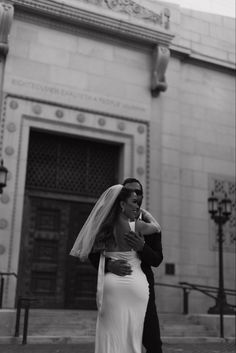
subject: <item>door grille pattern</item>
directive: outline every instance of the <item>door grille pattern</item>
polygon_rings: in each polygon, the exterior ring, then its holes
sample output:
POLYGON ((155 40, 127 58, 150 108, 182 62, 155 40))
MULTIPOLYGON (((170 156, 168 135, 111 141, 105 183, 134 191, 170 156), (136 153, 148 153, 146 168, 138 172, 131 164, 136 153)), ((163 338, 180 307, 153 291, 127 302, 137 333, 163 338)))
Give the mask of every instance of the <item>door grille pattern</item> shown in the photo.
POLYGON ((106 188, 113 184, 117 183, 117 170, 119 155, 119 146, 117 145, 88 140, 43 133, 36 131, 31 131, 30 137, 26 181, 26 187, 31 188, 49 191, 70 193, 95 197, 99 196, 106 188))

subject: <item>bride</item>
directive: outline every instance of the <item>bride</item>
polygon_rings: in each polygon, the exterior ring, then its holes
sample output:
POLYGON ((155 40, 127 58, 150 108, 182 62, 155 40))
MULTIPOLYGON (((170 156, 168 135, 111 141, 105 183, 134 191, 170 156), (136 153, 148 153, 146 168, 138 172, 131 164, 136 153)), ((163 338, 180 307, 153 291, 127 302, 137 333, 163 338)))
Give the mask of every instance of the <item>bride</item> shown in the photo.
POLYGON ((147 279, 140 266, 141 261, 134 250, 130 248, 126 240, 127 233, 134 232, 140 235, 145 235, 152 234, 158 230, 157 224, 147 223, 136 219, 139 208, 137 201, 137 196, 135 192, 118 184, 109 188, 101 195, 80 232, 71 251, 71 255, 79 257, 82 260, 86 259, 91 251, 96 252, 100 252, 100 260, 98 273, 97 290, 97 299, 98 313, 96 329, 95 353, 141 353, 143 327, 145 314, 149 296, 147 279), (104 273, 105 261, 105 257, 109 257, 112 260, 126 260, 130 265, 132 270, 131 274, 123 277, 110 273, 104 273))

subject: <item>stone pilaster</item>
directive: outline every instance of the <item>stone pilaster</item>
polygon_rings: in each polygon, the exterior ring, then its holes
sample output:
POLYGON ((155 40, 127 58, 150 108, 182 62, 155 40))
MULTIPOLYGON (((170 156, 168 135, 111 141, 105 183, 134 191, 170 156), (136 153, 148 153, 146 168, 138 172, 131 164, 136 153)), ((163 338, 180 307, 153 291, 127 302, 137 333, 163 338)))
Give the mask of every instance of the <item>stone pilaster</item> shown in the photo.
MULTIPOLYGON (((13 5, 2 2, 0 2, 0 126, 1 128, 2 116, 2 106, 3 88, 4 74, 5 62, 8 51, 8 38, 11 26, 13 19, 14 10, 13 5)), ((2 137, 0 134, 0 156, 1 158, 1 153, 2 137)))
POLYGON ((13 19, 14 10, 12 5, 2 2, 0 4, 0 56, 6 56, 8 51, 8 38, 11 26, 13 19))

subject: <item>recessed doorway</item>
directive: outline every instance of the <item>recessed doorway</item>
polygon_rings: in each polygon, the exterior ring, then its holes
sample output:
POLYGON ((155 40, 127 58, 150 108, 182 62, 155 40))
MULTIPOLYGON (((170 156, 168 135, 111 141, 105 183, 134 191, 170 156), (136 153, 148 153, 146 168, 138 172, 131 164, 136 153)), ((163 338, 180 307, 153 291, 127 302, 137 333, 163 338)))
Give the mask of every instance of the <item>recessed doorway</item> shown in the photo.
POLYGON ((35 306, 42 308, 48 308, 95 309, 96 281, 96 271, 89 262, 81 262, 77 259, 69 256, 69 252, 79 231, 98 197, 107 187, 118 182, 120 158, 122 145, 89 139, 84 139, 39 131, 31 129, 30 134, 28 153, 21 243, 18 286, 18 295, 32 296, 38 299, 35 306))

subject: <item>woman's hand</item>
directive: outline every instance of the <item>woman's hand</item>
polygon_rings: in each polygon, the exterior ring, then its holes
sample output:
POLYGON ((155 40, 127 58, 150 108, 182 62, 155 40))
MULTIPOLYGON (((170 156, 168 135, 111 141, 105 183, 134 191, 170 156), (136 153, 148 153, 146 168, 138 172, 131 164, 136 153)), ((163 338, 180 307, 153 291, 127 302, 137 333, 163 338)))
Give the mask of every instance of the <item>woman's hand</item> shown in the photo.
POLYGON ((141 234, 138 234, 132 231, 128 232, 130 233, 125 233, 124 235, 125 239, 131 248, 136 251, 142 251, 145 243, 144 238, 141 234))

